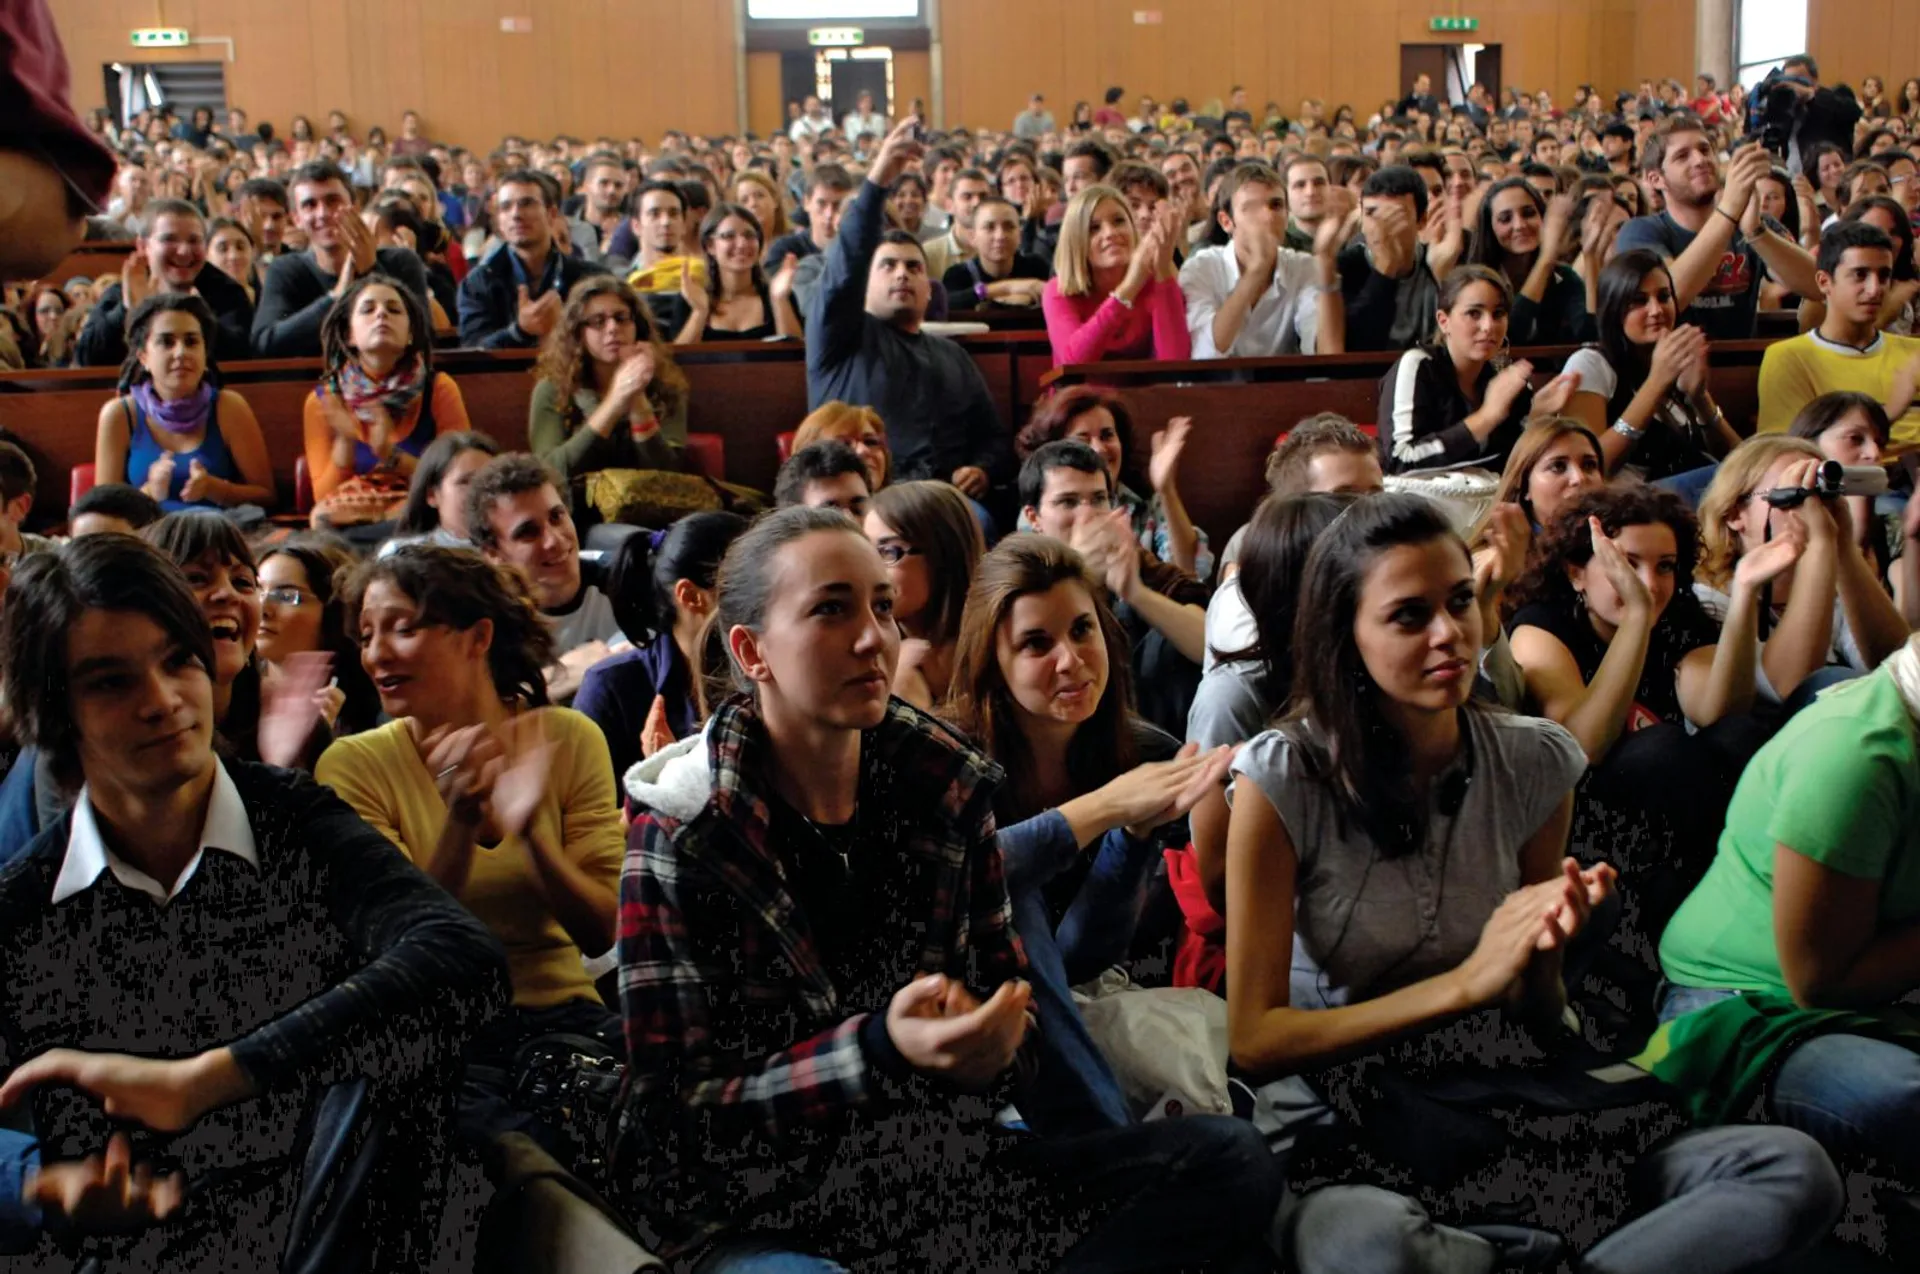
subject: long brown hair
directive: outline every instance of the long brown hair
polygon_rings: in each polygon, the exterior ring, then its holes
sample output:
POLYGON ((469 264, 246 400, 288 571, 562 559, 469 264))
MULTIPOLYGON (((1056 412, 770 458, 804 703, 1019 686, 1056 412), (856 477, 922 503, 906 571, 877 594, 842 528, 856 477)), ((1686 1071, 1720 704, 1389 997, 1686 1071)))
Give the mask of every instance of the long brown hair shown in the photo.
POLYGON ((586 307, 593 299, 605 295, 616 295, 628 307, 639 335, 653 347, 655 372, 645 394, 657 417, 664 419, 684 408, 690 387, 667 345, 662 340, 648 308, 631 286, 613 275, 592 275, 577 282, 569 295, 561 318, 543 344, 535 369, 536 380, 553 384, 556 411, 577 425, 574 395, 582 386, 593 384, 583 337, 586 307))
POLYGON ((1080 555, 1058 540, 1034 534, 1015 534, 1005 539, 980 561, 961 620, 947 715, 952 724, 978 741, 1007 772, 1008 781, 1000 790, 995 814, 1005 823, 1028 818, 1044 809, 1044 799, 1034 791, 1030 749, 1018 722, 1018 712, 998 662, 998 631, 1019 598, 1046 592, 1063 583, 1077 583, 1086 590, 1098 617, 1108 658, 1108 684, 1094 713, 1073 735, 1066 761, 1071 782, 1078 791, 1090 791, 1133 767, 1138 759, 1131 723, 1132 695, 1128 640, 1104 601, 1103 592, 1080 555))
POLYGON ((1561 416, 1537 418, 1529 422, 1514 445, 1497 487, 1493 504, 1474 529, 1469 541, 1477 548, 1484 542, 1484 532, 1494 507, 1508 503, 1519 505, 1527 515, 1530 524, 1539 525, 1528 500, 1531 472, 1547 451, 1564 438, 1575 435, 1582 436, 1590 446, 1604 473, 1606 465, 1604 453, 1596 436, 1577 419, 1561 416))
POLYGON ((918 624, 929 641, 942 645, 957 638, 973 575, 986 550, 981 529, 965 497, 949 483, 923 480, 890 485, 872 494, 869 509, 925 557, 929 584, 927 604, 918 624))

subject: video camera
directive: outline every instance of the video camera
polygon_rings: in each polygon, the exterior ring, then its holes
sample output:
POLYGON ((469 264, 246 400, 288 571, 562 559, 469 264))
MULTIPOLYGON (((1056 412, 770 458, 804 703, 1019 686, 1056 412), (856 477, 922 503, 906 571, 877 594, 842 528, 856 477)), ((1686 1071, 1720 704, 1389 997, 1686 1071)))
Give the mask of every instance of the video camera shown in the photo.
POLYGON ((1886 470, 1876 466, 1844 466, 1832 460, 1820 464, 1811 486, 1774 488, 1765 493, 1766 502, 1774 508, 1787 509, 1799 508, 1809 497, 1817 496, 1827 500, 1848 496, 1878 496, 1890 489, 1886 470))

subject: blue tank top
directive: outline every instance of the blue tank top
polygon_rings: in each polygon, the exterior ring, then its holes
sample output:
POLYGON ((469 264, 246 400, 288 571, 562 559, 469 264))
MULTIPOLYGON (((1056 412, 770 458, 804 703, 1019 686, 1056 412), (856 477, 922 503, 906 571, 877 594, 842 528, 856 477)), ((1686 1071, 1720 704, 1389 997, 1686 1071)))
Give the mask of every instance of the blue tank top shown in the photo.
MULTIPOLYGON (((190 474, 191 462, 198 459, 209 475, 230 482, 240 478, 217 421, 219 398, 217 394, 209 413, 201 443, 193 451, 171 451, 174 467, 167 498, 161 501, 162 508, 169 512, 192 508, 221 508, 209 499, 190 503, 180 498, 181 491, 190 474)), ((126 471, 129 484, 141 487, 151 466, 167 451, 154 437, 144 413, 130 395, 121 400, 130 420, 126 471)))

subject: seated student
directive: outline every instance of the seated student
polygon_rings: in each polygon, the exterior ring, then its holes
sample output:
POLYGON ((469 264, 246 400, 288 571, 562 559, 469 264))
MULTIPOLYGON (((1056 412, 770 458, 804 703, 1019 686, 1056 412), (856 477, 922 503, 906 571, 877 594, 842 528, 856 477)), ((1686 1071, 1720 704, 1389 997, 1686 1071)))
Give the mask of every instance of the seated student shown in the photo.
MULTIPOLYGON (((942 280, 957 266, 964 264, 977 255, 980 245, 973 231, 974 215, 982 201, 992 195, 993 186, 987 174, 975 167, 954 172, 947 191, 947 208, 941 212, 947 219, 947 226, 930 232, 924 227, 919 235, 926 249, 930 274, 942 280)), ((1017 247, 1017 228, 1014 241, 1017 247)))
POLYGON ((924 710, 935 711, 947 701, 953 678, 955 654, 967 592, 985 550, 984 538, 969 504, 951 485, 922 480, 894 485, 874 494, 864 514, 863 529, 887 565, 894 596, 893 613, 903 637, 893 688, 896 696, 924 710))
POLYGON ((461 345, 474 348, 535 348, 560 322, 564 303, 582 277, 604 273, 603 268, 566 252, 556 239, 551 218, 556 205, 547 186, 530 170, 520 169, 501 174, 494 193, 495 224, 505 246, 477 263, 460 286, 458 312, 461 345))
POLYGON ((1660 944, 1661 965, 1669 981, 1659 1010, 1677 1057, 1714 1059, 1728 1038, 1726 1024, 1754 1019, 1801 1026, 1790 1032, 1769 1032, 1765 1054, 1741 1063, 1735 1092, 1717 1082, 1734 1068, 1713 1063, 1694 1073, 1716 1082, 1685 1085, 1694 1108, 1716 1118, 1745 1111, 1763 1090, 1769 1119, 1808 1131, 1832 1152, 1874 1155, 1911 1185, 1920 1171, 1920 1111, 1912 1097, 1920 1083, 1920 1055, 1896 1036, 1877 1038, 1876 1017, 1910 999, 1920 980, 1912 953, 1920 909, 1915 887, 1916 825, 1904 812, 1914 807, 1916 721, 1920 721, 1920 639, 1917 635, 1872 674, 1823 695, 1786 725, 1754 758, 1736 790, 1716 856, 1704 879, 1675 915, 1660 944))
POLYGON ((529 407, 528 447, 559 475, 565 491, 573 495, 585 474, 612 468, 678 470, 683 467, 682 451, 687 439, 688 383, 654 327, 651 313, 626 283, 604 274, 582 280, 568 297, 566 307, 542 348, 529 407))
POLYGON ((776 507, 834 507, 858 521, 865 517, 871 495, 870 474, 865 462, 846 444, 829 440, 794 451, 777 472, 774 494, 776 507))
POLYGON ((689 275, 695 284, 706 285, 705 262, 685 252, 689 224, 696 226, 700 223, 689 214, 687 196, 680 183, 655 178, 642 183, 633 198, 634 216, 638 237, 637 250, 625 281, 638 293, 651 299, 683 292, 689 275))
POLYGON ((100 533, 135 534, 161 517, 163 512, 159 504, 143 491, 129 484, 95 484, 68 508, 68 534, 73 539, 100 533))
MULTIPOLYGON (((413 201, 395 193, 370 206, 363 215, 378 248, 400 248, 419 253, 426 225, 433 224, 422 219, 413 201)), ((458 287, 444 263, 426 262, 429 289, 428 308, 432 328, 436 335, 454 335, 455 326, 452 316, 458 312, 458 287)))
POLYGON ((583 960, 613 946, 621 856, 620 823, 605 743, 595 725, 574 711, 546 706, 544 669, 555 657, 549 628, 515 576, 464 551, 409 544, 358 567, 345 586, 346 618, 389 723, 331 743, 314 772, 370 825, 471 911, 505 945, 513 992, 512 1010, 477 1033, 467 1049, 458 1124, 467 1138, 522 1130, 558 1154, 554 1131, 511 1103, 512 1059, 526 1039, 555 1032, 585 1035, 618 1046, 617 1020, 599 1000, 583 960))
POLYGON ((837 236, 843 206, 855 189, 853 177, 844 166, 833 163, 816 164, 806 176, 806 187, 800 202, 807 218, 803 227, 773 239, 768 246, 762 266, 777 276, 786 266, 787 258, 799 259, 826 252, 837 236))
POLYGON ((1562 509, 1581 496, 1607 484, 1602 442, 1572 415, 1559 417, 1543 417, 1530 421, 1513 448, 1494 495, 1494 507, 1513 505, 1524 515, 1527 527, 1535 538, 1555 523, 1562 509))
POLYGON ((1040 446, 1023 464, 1019 481, 1024 518, 1037 531, 1075 547, 1109 591, 1109 602, 1130 638, 1139 713, 1171 733, 1182 729, 1204 655, 1207 587, 1137 543, 1125 510, 1113 508, 1115 481, 1097 452, 1083 443, 1064 440, 1040 446))
POLYGON ((828 402, 810 412, 795 432, 792 449, 796 452, 821 441, 839 441, 847 444, 860 456, 867 469, 870 491, 878 491, 890 481, 892 460, 887 440, 884 422, 872 408, 852 406, 841 402, 828 402))
POLYGON ((1844 222, 1823 233, 1816 279, 1827 312, 1818 329, 1767 346, 1760 368, 1758 432, 1783 432, 1812 398, 1841 389, 1869 393, 1885 405, 1896 443, 1920 439, 1920 405, 1915 402, 1914 384, 1920 373, 1920 337, 1902 337, 1879 330, 1879 313, 1893 274, 1894 243, 1882 230, 1863 222, 1844 222))
POLYGON ((121 269, 119 281, 100 294, 81 331, 74 352, 74 366, 113 366, 126 362, 130 352, 127 336, 131 316, 152 296, 199 297, 212 315, 207 345, 220 358, 236 362, 249 357, 247 334, 254 317, 253 303, 243 288, 208 260, 205 218, 191 203, 169 199, 148 204, 145 230, 121 269))
POLYGON ((1654 934, 1705 862, 1739 772, 1757 742, 1755 726, 1744 716, 1754 703, 1761 591, 1807 551, 1808 534, 1797 519, 1760 551, 1745 555, 1732 577, 1728 604, 1718 620, 1707 612, 1693 588, 1699 535, 1694 519, 1676 496, 1634 483, 1595 490, 1566 505, 1546 531, 1523 579, 1513 588, 1512 651, 1522 671, 1528 699, 1539 713, 1567 727, 1585 750, 1592 769, 1586 791, 1604 805, 1641 811, 1663 820, 1675 852, 1634 883, 1648 936, 1654 934))
POLYGON ((1708 467, 1741 442, 1713 399, 1708 381, 1710 344, 1699 327, 1676 326, 1677 310, 1669 264, 1649 249, 1618 253, 1598 274, 1598 343, 1585 346, 1568 358, 1564 371, 1579 374, 1579 384, 1564 410, 1600 441, 1609 475, 1624 468, 1649 481, 1671 479, 1708 467))
MULTIPOLYGON (((1883 406, 1870 395, 1849 391, 1837 391, 1817 396, 1795 417, 1788 434, 1814 443, 1824 458, 1852 467, 1878 466, 1890 445, 1890 425, 1883 406)), ((1867 496, 1849 496, 1844 499, 1855 543, 1884 582, 1889 576, 1890 520, 1874 511, 1875 498, 1867 496)), ((1890 582, 1899 581, 1897 572, 1890 582)), ((1914 561, 1903 566, 1920 565, 1914 561)))
MULTIPOLYGON (((193 1189, 167 1223, 138 1234, 91 1240, 90 1255, 120 1269, 252 1268, 353 1263, 355 1246, 329 1230, 357 1230, 369 1267, 416 1267, 429 1259, 440 1216, 438 1130, 450 1088, 439 1079, 465 1039, 504 1002, 506 973, 498 944, 331 795, 305 777, 216 754, 209 628, 178 570, 153 548, 127 536, 99 535, 33 559, 14 574, 0 623, 7 714, 23 738, 81 789, 72 815, 52 823, 0 877, 10 977, 0 1032, 8 1074, 0 1102, 13 1107, 31 1093, 43 1167, 64 1167, 106 1149, 130 1204, 146 1188, 145 1173, 126 1174, 127 1124, 169 1135, 168 1151, 193 1189), (355 1145, 336 1156, 300 1155, 301 1136, 355 1145)), ((59 1260, 53 1243, 42 1243, 37 1268, 59 1260)))
POLYGON ((742 205, 722 202, 709 213, 698 229, 703 271, 683 276, 680 294, 668 298, 663 314, 663 332, 676 344, 715 341, 764 340, 773 337, 801 338, 802 327, 792 299, 793 271, 784 270, 769 283, 760 263, 764 236, 758 220, 742 205))
POLYGON ((250 228, 238 221, 225 216, 212 218, 208 223, 207 259, 230 279, 239 284, 252 302, 257 296, 260 268, 256 259, 256 249, 250 228))
POLYGON ((96 482, 135 485, 165 509, 263 507, 275 503, 276 488, 264 438, 250 406, 238 392, 220 388, 213 357, 213 317, 205 302, 192 295, 162 294, 142 303, 127 326, 132 349, 121 376, 128 393, 113 398, 101 409, 96 430, 94 461, 96 482))
POLYGON ((1457 267, 1439 288, 1436 316, 1439 333, 1434 345, 1408 350, 1382 381, 1378 415, 1382 465, 1388 474, 1466 468, 1504 469, 1509 452, 1530 415, 1559 415, 1579 381, 1563 372, 1536 394, 1528 386, 1533 364, 1521 359, 1498 371, 1493 358, 1506 344, 1512 296, 1504 277, 1484 266, 1457 267))
MULTIPOLYGON (((1289 430, 1266 459, 1265 473, 1269 495, 1286 496, 1311 492, 1369 494, 1385 489, 1378 443, 1343 416, 1328 411, 1302 419, 1289 430)), ((1229 540, 1221 555, 1221 589, 1216 594, 1216 601, 1237 569, 1238 549, 1247 529, 1243 524, 1229 540)), ((1242 636, 1251 641, 1252 631, 1249 627, 1242 636)))
POLYGON ((870 169, 827 257, 822 285, 807 316, 807 372, 809 408, 833 401, 874 408, 886 424, 895 480, 927 478, 949 481, 978 501, 1006 467, 1006 434, 977 365, 956 342, 922 332, 931 293, 920 246, 904 233, 883 231, 885 187, 924 148, 911 136, 919 121, 911 117, 893 130, 870 169))
POLYGON ((1072 197, 1062 222, 1054 276, 1047 284, 1042 299, 1055 366, 1119 359, 1185 360, 1192 354, 1184 301, 1172 257, 1182 219, 1181 211, 1162 204, 1147 227, 1137 227, 1121 193, 1107 185, 1092 185, 1072 197))
POLYGON ((547 671, 547 697, 562 704, 572 698, 586 669, 611 652, 611 643, 624 641, 612 603, 600 588, 583 577, 578 535, 554 473, 533 456, 513 452, 494 459, 472 476, 467 495, 466 521, 472 545, 497 564, 519 569, 549 625, 557 658, 547 671))
POLYGON ((410 483, 407 500, 395 529, 396 538, 420 539, 447 548, 471 548, 471 538, 466 520, 467 493, 474 476, 500 453, 499 445, 484 432, 466 430, 439 434, 420 457, 410 483))
POLYGON ((0 561, 10 566, 28 553, 52 550, 58 547, 57 542, 47 537, 24 531, 22 527, 31 510, 38 477, 31 460, 19 446, 12 442, 0 440, 0 561))
POLYGON ((770 176, 756 168, 735 172, 729 198, 753 212, 769 246, 792 232, 787 202, 770 176))
POLYGON ((948 267, 941 280, 955 312, 1009 308, 1029 309, 1040 305, 1046 279, 1051 275, 1051 262, 1020 250, 1021 220, 1019 210, 1010 200, 989 194, 974 204, 965 228, 976 253, 948 267))
MULTIPOLYGON (((1877 226, 1895 243, 1894 274, 1881 305, 1879 324, 1882 330, 1898 335, 1914 336, 1920 323, 1920 263, 1915 250, 1916 235, 1907 202, 1882 195, 1856 200, 1841 217, 1842 222, 1860 222, 1877 226)), ((1914 160, 1903 158, 1900 165, 1909 170, 1900 188, 1903 192, 1914 188, 1914 160)))
POLYGON ((710 1242, 703 1269, 828 1268, 869 1255, 939 1272, 999 1265, 1067 1271, 1158 1268, 1252 1255, 1278 1200, 1278 1165, 1249 1126, 1207 1115, 1042 1137, 989 1125, 1008 1095, 1022 1102, 1031 1072, 1026 963, 1014 934, 993 817, 1001 771, 957 734, 888 695, 899 643, 884 564, 858 528, 837 511, 787 508, 763 518, 733 544, 719 573, 716 616, 741 693, 719 705, 705 732, 645 761, 627 781, 637 811, 621 885, 621 998, 632 1062, 622 1126, 634 1130, 635 1196, 671 1260, 710 1242), (895 1207, 901 1197, 942 1200, 938 1209, 895 1207), (823 1163, 860 1164, 854 1175, 821 1173, 823 1163), (1056 1194, 1070 1180, 1076 1205, 1056 1194))
MULTIPOLYGON (((1482 636, 1468 550, 1432 503, 1406 494, 1363 498, 1320 538, 1308 560, 1294 636, 1296 705, 1286 720, 1239 751, 1227 854, 1227 986, 1230 1057, 1253 1076, 1275 1079, 1277 1134, 1292 1139, 1312 1125, 1333 1137, 1378 1139, 1383 1157, 1423 1132, 1382 1118, 1357 1127, 1331 1103, 1325 1068, 1355 1057, 1378 1058, 1389 1073, 1420 1083, 1415 1051, 1395 1048, 1400 1039, 1451 1033, 1466 1046, 1499 1029, 1483 1011, 1504 1004, 1518 1023, 1543 1040, 1564 1028, 1563 956, 1614 885, 1608 866, 1581 870, 1565 853, 1576 785, 1586 764, 1580 744, 1558 725, 1470 704, 1474 661, 1482 636), (1446 876, 1445 906, 1431 901, 1437 873, 1446 876)), ((1784 1129, 1732 1128, 1681 1134, 1635 1165, 1650 1208, 1627 1214, 1625 1196, 1596 1199, 1612 1232, 1582 1256, 1583 1269, 1753 1271, 1817 1243, 1837 1215, 1840 1192, 1831 1164, 1808 1138, 1784 1129)), ((1336 1181, 1283 1207, 1276 1239, 1298 1270, 1498 1268, 1500 1252, 1482 1236, 1433 1222, 1414 1199, 1344 1181, 1345 1154, 1325 1155, 1336 1181)))
POLYGON ((438 434, 469 429, 465 403, 453 379, 434 370, 432 341, 422 303, 404 285, 377 273, 354 280, 329 312, 321 334, 325 372, 304 406, 304 447, 315 502, 315 521, 340 526, 387 520, 398 513, 419 458, 438 434))
MULTIPOLYGON (((1191 524, 1178 489, 1178 463, 1191 430, 1190 418, 1173 418, 1164 432, 1153 434, 1146 477, 1154 495, 1147 501, 1126 485, 1129 454, 1137 461, 1131 418, 1119 396, 1093 386, 1074 386, 1048 395, 1016 440, 1016 452, 1023 457, 1044 444, 1064 438, 1084 442, 1101 455, 1116 486, 1116 503, 1127 510, 1136 536, 1142 547, 1199 579, 1208 579, 1214 565, 1205 531, 1191 524)), ((1017 529, 1027 531, 1035 529, 1023 517, 1017 529)))
POLYGON ((1871 670, 1905 643, 1909 630, 1880 579, 1876 564, 1859 550, 1848 501, 1807 498, 1789 509, 1772 506, 1768 494, 1810 485, 1824 458, 1816 443, 1790 436, 1762 435, 1743 442, 1721 464, 1700 505, 1701 551, 1695 591, 1711 613, 1724 610, 1741 564, 1776 540, 1804 535, 1805 551, 1796 562, 1774 575, 1761 602, 1756 686, 1762 702, 1797 706, 1833 680, 1871 670))
POLYGON ((1428 259, 1428 245, 1419 241, 1419 230, 1426 222, 1428 199, 1425 181, 1409 167, 1389 166, 1365 176, 1359 192, 1362 215, 1360 236, 1343 247, 1338 258, 1346 316, 1345 347, 1348 351, 1411 349, 1424 343, 1433 335, 1439 285, 1428 259))
POLYGON ((1277 171, 1258 162, 1238 164, 1219 185, 1214 222, 1232 237, 1229 243, 1195 251, 1179 272, 1194 358, 1259 357, 1301 353, 1337 354, 1345 351, 1345 307, 1336 258, 1349 224, 1350 198, 1332 197, 1309 253, 1287 247, 1287 192, 1277 171))
MULTIPOLYGON (((1478 219, 1468 245, 1465 262, 1494 269, 1504 275, 1514 295, 1509 337, 1515 346, 1559 345, 1591 340, 1595 334, 1595 315, 1588 311, 1586 286, 1572 268, 1561 261, 1571 235, 1581 234, 1572 221, 1572 199, 1564 197, 1544 198, 1523 179, 1511 178, 1489 187, 1480 201, 1478 219)), ((1596 256, 1601 244, 1582 242, 1596 256)))
POLYGON ((708 619, 712 616, 716 573, 727 548, 747 527, 745 518, 719 511, 688 514, 663 533, 633 536, 622 542, 609 575, 609 589, 620 626, 633 648, 607 657, 587 670, 572 706, 599 726, 608 744, 616 790, 632 766, 672 742, 697 732, 704 714, 701 677, 708 619))
POLYGON ((416 253, 396 248, 378 249, 372 235, 354 209, 347 175, 331 162, 322 160, 302 165, 290 178, 296 228, 306 236, 307 249, 278 256, 266 272, 250 338, 255 358, 323 357, 322 327, 333 306, 359 278, 378 272, 415 299, 425 316, 430 295, 425 269, 416 253))
POLYGON ((889 220, 892 225, 907 232, 925 244, 936 236, 929 232, 923 217, 928 208, 928 183, 917 171, 909 170, 895 180, 889 190, 887 209, 889 220))
POLYGON ((1115 1127, 1130 1121, 1118 1087, 1087 1035, 1065 987, 1091 980, 1128 956, 1161 857, 1162 827, 1179 822, 1201 792, 1219 783, 1231 758, 1224 748, 1201 756, 1132 714, 1125 634, 1098 598, 1100 585, 1072 550, 1054 539, 1024 534, 1005 540, 980 562, 959 626, 949 718, 1009 774, 994 809, 1016 927, 1035 972, 1042 1044, 1069 1073, 1049 1085, 1048 1098, 1115 1127))
POLYGON ((329 537, 296 536, 265 548, 258 560, 259 620, 255 645, 264 699, 271 701, 285 687, 303 687, 302 666, 317 658, 324 659, 329 680, 319 693, 317 705, 321 721, 333 735, 347 735, 373 727, 380 714, 379 699, 361 664, 357 640, 347 633, 340 587, 357 560, 344 543, 329 537))

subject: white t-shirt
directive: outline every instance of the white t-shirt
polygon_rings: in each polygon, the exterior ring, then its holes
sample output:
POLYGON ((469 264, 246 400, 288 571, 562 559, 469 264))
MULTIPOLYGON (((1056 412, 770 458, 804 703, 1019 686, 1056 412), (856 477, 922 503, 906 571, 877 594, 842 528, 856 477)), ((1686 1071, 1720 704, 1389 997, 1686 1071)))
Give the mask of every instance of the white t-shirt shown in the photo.
MULTIPOLYGON (((1869 671, 1856 639, 1849 626, 1840 600, 1836 595, 1832 625, 1832 642, 1826 663, 1830 666, 1845 666, 1862 673, 1869 671)), ((1732 600, 1728 595, 1704 583, 1695 582, 1694 593, 1715 623, 1722 623, 1732 600)), ((1768 679, 1758 647, 1762 644, 1756 639, 1755 679, 1757 692, 1762 701, 1777 704, 1783 701, 1768 679)))
POLYGON ((1242 278, 1233 247, 1229 244, 1199 249, 1187 259, 1178 277, 1185 299, 1193 358, 1262 357, 1316 352, 1320 266, 1311 254, 1279 248, 1272 281, 1249 311, 1230 349, 1219 350, 1213 340, 1212 322, 1242 278))

